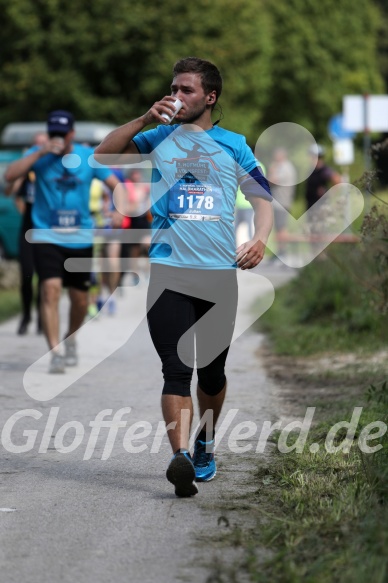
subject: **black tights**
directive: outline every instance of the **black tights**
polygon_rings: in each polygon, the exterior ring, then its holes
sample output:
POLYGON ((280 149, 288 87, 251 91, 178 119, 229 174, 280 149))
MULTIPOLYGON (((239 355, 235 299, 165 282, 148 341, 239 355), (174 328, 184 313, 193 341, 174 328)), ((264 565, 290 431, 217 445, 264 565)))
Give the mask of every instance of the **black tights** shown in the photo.
MULTIPOLYGON (((21 283, 20 290, 22 305, 23 320, 27 322, 31 321, 31 311, 34 293, 33 292, 33 276, 35 272, 33 250, 33 244, 26 241, 25 236, 26 231, 32 228, 32 223, 30 215, 30 210, 27 205, 19 240, 19 256, 21 283)), ((40 286, 38 286, 36 301, 37 310, 39 316, 40 306, 40 286)))
POLYGON ((204 393, 214 396, 221 392, 226 383, 225 364, 233 333, 237 302, 237 284, 235 270, 204 271, 164 266, 153 264, 151 268, 151 276, 148 297, 148 324, 152 340, 161 359, 164 379, 163 393, 190 397, 190 388, 194 364, 194 354, 196 349, 198 384, 204 393), (184 336, 184 341, 179 342, 183 335, 195 325, 191 333, 184 336), (209 363, 209 354, 214 356, 209 363), (189 292, 182 294, 181 290, 189 292))

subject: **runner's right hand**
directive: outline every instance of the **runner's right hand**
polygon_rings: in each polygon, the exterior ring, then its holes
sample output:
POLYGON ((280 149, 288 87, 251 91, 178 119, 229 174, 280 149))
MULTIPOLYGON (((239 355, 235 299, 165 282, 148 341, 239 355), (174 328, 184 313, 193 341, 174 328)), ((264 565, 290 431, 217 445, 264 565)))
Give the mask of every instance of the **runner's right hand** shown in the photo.
POLYGON ((42 156, 49 153, 57 155, 62 155, 65 149, 65 145, 63 137, 57 136, 48 140, 42 147, 40 151, 42 156))
POLYGON ((144 116, 144 119, 147 125, 151 124, 156 122, 161 123, 168 125, 169 121, 165 119, 162 115, 164 113, 171 117, 175 112, 175 108, 171 105, 176 101, 176 97, 171 96, 166 96, 161 100, 154 103, 154 104, 144 116))

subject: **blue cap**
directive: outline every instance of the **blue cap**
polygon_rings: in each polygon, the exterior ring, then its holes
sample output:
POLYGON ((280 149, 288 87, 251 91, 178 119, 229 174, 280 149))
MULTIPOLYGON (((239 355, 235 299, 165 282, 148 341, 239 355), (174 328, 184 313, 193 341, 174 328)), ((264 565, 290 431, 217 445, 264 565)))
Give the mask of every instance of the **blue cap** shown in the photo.
POLYGON ((62 110, 52 111, 48 116, 47 125, 47 129, 49 133, 54 132, 59 132, 65 134, 73 130, 74 122, 74 117, 70 112, 62 110))

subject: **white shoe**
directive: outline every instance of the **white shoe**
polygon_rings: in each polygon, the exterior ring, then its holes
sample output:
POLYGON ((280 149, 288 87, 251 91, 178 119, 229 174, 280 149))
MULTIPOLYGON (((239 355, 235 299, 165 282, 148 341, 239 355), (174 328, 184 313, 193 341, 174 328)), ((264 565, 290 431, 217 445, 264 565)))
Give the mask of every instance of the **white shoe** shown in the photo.
POLYGON ((65 346, 65 365, 70 367, 75 366, 78 364, 78 358, 75 340, 69 339, 68 338, 64 340, 65 346))
POLYGON ((53 353, 50 364, 49 371, 47 371, 51 374, 61 374, 65 373, 65 358, 61 355, 57 353, 53 353))

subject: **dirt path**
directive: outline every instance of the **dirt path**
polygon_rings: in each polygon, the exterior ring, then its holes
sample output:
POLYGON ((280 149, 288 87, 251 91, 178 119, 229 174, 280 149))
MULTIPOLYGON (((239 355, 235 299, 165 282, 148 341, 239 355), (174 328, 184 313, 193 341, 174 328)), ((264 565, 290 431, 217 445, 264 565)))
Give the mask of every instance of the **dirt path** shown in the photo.
MULTIPOLYGON (((253 452, 231 453, 229 440, 231 431, 241 422, 255 423, 258 433, 263 422, 276 414, 277 400, 273 382, 269 380, 256 354, 263 338, 249 329, 232 346, 228 363, 229 390, 223 419, 237 410, 218 448, 218 476, 212 483, 200 485, 200 494, 192 499, 177 499, 164 476, 171 454, 165 437, 158 446, 161 416, 159 407, 161 378, 159 360, 151 344, 144 314, 146 284, 128 289, 118 298, 118 314, 114 319, 102 314, 98 320, 87 323, 79 334, 80 360, 79 370, 58 379, 46 373, 47 359, 44 338, 34 336, 18 337, 15 333, 17 322, 13 319, 0 327, 0 392, 3 405, 0 415, 2 435, 0 483, 0 561, 1 581, 8 583, 104 582, 169 583, 176 581, 206 581, 215 550, 210 544, 205 554, 197 534, 220 529, 218 503, 227 497, 240 502, 252 486, 252 469, 256 458, 253 452), (94 442, 92 422, 104 411, 106 421, 121 409, 121 414, 112 425, 117 432, 102 427, 94 442), (138 440, 125 433, 135 422, 138 440)), ((251 317, 249 311, 252 298, 268 289, 253 278, 241 288, 243 310, 240 323, 242 330, 251 317)), ((267 274, 277 286, 292 276, 292 272, 267 274)), ((239 446, 256 445, 257 433, 247 440, 239 442, 239 446)))

